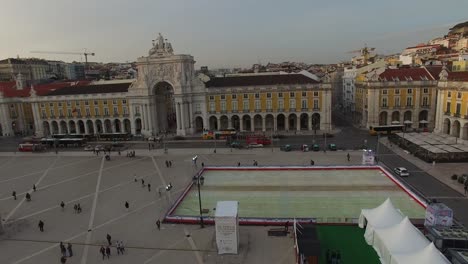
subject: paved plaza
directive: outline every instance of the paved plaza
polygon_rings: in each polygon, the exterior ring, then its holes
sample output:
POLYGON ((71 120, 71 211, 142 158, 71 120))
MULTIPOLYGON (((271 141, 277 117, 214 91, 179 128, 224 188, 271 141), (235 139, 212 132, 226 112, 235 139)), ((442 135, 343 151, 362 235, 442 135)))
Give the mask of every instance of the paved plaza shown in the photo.
MULTIPOLYGON (((110 234, 113 240, 123 240, 127 250, 125 256, 117 256, 115 248, 112 249, 112 263, 219 263, 227 260, 231 263, 291 263, 294 259, 293 241, 291 237, 267 237, 267 227, 251 227, 241 226, 240 252, 239 256, 217 256, 213 225, 202 229, 197 225, 183 225, 163 224, 161 231, 157 230, 155 223, 157 219, 162 219, 165 212, 189 182, 197 169, 193 167, 191 157, 198 155, 198 164, 215 165, 233 165, 240 161, 242 165, 252 165, 254 158, 261 165, 308 165, 312 157, 320 165, 347 163, 345 152, 309 153, 295 152, 287 153, 269 149, 239 150, 219 149, 215 155, 211 149, 174 149, 165 154, 160 150, 150 152, 137 149, 137 158, 113 155, 110 161, 87 152, 69 152, 56 154, 0 153, 0 212, 6 233, 0 242, 0 263, 58 263, 60 255, 59 242, 72 242, 74 255, 67 263, 102 263, 99 247, 106 244, 106 234, 110 234), (158 189, 170 183, 174 186, 169 194, 163 190, 160 198, 158 189), (78 214, 74 213, 73 206, 80 202, 83 212, 78 214), (45 223, 44 232, 40 232, 37 225, 40 219, 45 223), (25 192, 32 193, 32 202, 25 201, 25 192), (173 168, 166 168, 165 160, 173 161, 173 168), (17 192, 17 201, 12 198, 12 190, 17 192), (65 210, 60 209, 60 201, 65 201, 65 210), (130 207, 128 212, 123 204, 129 202, 130 207), (147 187, 147 183, 151 184, 151 193, 147 187), (141 179, 145 180, 145 188, 141 183, 141 179), (31 190, 35 183, 37 191, 31 190), (136 175, 138 182, 133 182, 136 175)), ((350 154, 352 162, 359 163, 360 157, 358 152, 350 154)))
POLYGON ((349 152, 352 160, 347 162, 346 152, 281 152, 277 149, 263 149, 241 150, 218 149, 216 154, 209 149, 170 149, 166 155, 162 150, 137 150, 137 158, 129 158, 112 154, 111 162, 87 152, 45 153, 40 154, 0 152, 0 212, 6 231, 0 238, 0 263, 58 263, 60 255, 59 242, 72 242, 74 254, 66 263, 103 263, 98 248, 106 243, 106 234, 110 234, 113 240, 123 240, 127 250, 125 256, 116 256, 116 248, 112 249, 112 263, 294 263, 294 243, 291 237, 267 237, 269 227, 255 226, 240 226, 240 254, 235 256, 218 256, 216 252, 214 226, 206 226, 203 230, 197 225, 162 224, 161 231, 157 230, 155 221, 162 218, 171 205, 189 183, 198 169, 193 166, 192 157, 198 154, 198 164, 232 166, 240 162, 242 166, 252 166, 255 159, 261 165, 309 165, 312 158, 316 165, 352 165, 361 163, 361 151, 349 152), (158 190, 171 182, 173 188, 169 194, 163 189, 160 197, 158 190), (73 208, 74 203, 80 203, 83 210, 81 214, 75 214, 73 208), (40 232, 37 225, 40 219, 45 222, 44 233, 40 232), (26 191, 32 193, 32 202, 24 201, 26 191), (166 168, 165 160, 173 161, 173 168, 166 168), (11 194, 14 189, 17 193, 18 200, 13 200, 11 194), (60 201, 65 201, 65 210, 60 209, 60 201), (127 200, 130 205, 128 212, 124 205, 127 200), (151 184, 151 193, 147 187, 147 183, 151 184), (37 188, 36 193, 32 189, 34 183, 37 188), (141 179, 145 180, 145 188, 141 183, 141 179), (136 175, 138 182, 133 182, 136 175))

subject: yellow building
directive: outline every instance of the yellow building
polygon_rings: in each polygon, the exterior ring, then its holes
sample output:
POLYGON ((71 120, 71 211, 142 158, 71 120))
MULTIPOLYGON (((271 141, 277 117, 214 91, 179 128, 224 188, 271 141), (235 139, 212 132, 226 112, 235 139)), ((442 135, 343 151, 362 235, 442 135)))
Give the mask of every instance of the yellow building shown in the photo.
POLYGON ((319 130, 331 130, 331 85, 302 74, 281 74, 269 73, 267 74, 258 74, 211 78, 206 82, 207 92, 206 97, 209 129, 227 129, 231 128, 242 131, 282 131, 319 130))
POLYGON ((367 73, 356 77, 356 118, 361 126, 369 128, 376 126, 401 124, 406 126, 407 129, 422 129, 426 128, 430 130, 434 129, 437 80, 441 67, 432 66, 434 67, 408 68, 382 69, 367 73))
POLYGON ((468 71, 463 71, 452 72, 445 68, 442 71, 440 75, 440 80, 438 86, 438 97, 436 123, 435 132, 440 133, 447 134, 458 138, 462 140, 468 140, 468 71))

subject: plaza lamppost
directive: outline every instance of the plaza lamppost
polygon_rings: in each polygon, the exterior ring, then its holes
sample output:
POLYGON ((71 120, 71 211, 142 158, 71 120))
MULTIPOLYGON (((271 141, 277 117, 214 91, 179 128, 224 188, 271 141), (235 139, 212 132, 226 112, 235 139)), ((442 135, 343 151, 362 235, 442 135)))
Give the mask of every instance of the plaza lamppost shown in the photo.
POLYGON ((203 228, 204 228, 203 214, 202 209, 201 198, 201 194, 200 185, 203 185, 204 183, 204 177, 201 175, 195 175, 193 178, 193 179, 197 185, 198 193, 199 206, 200 222, 200 227, 203 228))

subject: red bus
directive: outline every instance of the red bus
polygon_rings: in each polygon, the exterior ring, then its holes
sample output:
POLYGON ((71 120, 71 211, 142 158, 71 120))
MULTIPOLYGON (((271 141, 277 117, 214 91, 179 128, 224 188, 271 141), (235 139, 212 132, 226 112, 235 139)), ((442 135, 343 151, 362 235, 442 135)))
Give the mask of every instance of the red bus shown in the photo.
POLYGON ((246 136, 246 142, 248 145, 251 144, 255 144, 270 145, 271 143, 271 139, 265 136, 257 135, 246 136))
POLYGON ((19 144, 18 149, 20 152, 34 152, 43 151, 46 149, 41 144, 23 143, 21 144, 19 144))

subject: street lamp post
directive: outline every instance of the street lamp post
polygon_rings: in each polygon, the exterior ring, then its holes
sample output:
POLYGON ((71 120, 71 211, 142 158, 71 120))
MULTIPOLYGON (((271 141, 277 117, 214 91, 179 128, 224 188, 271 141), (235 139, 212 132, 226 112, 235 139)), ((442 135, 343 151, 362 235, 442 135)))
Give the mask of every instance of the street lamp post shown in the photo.
POLYGON ((200 175, 198 175, 195 180, 196 180, 197 187, 198 191, 199 207, 200 219, 200 224, 201 228, 204 228, 204 223, 202 213, 201 195, 200 185, 203 183, 204 179, 204 177, 200 175))

